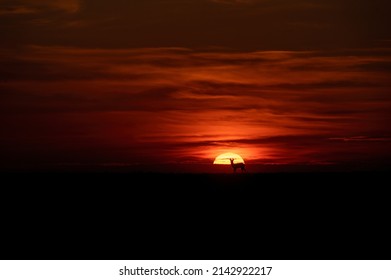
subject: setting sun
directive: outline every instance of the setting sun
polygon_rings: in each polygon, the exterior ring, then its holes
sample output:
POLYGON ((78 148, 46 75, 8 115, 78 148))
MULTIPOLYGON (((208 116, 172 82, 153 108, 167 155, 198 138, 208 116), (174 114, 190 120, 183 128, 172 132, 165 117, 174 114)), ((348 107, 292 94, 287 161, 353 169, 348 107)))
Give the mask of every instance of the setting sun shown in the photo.
POLYGON ((234 162, 237 163, 244 163, 244 162, 243 158, 239 155, 234 153, 223 153, 225 154, 220 154, 220 155, 216 157, 213 163, 214 164, 229 165, 231 164, 230 159, 234 159, 234 162))

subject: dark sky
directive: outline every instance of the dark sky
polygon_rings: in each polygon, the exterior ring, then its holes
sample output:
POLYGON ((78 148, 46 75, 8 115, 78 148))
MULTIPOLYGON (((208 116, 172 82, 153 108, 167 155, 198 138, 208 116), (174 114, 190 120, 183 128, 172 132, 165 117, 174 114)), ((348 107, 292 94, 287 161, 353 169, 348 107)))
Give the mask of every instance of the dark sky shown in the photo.
POLYGON ((55 45, 92 48, 121 48, 174 47, 200 48, 221 47, 244 51, 265 50, 307 50, 337 48, 355 48, 380 46, 390 38, 390 32, 389 1, 383 0, 359 1, 347 0, 299 1, 283 0, 148 0, 143 1, 123 0, 104 1, 100 0, 16 0, 12 1, 0 1, 2 45, 8 46, 39 45, 55 45))
POLYGON ((365 1, 337 0, 320 1, 262 0, 79 0, 0 0, 0 167, 13 169, 58 166, 98 165, 107 166, 142 164, 210 164, 217 155, 226 152, 234 152, 243 156, 247 164, 288 165, 337 165, 388 166, 391 161, 391 33, 390 2, 385 0, 365 1))

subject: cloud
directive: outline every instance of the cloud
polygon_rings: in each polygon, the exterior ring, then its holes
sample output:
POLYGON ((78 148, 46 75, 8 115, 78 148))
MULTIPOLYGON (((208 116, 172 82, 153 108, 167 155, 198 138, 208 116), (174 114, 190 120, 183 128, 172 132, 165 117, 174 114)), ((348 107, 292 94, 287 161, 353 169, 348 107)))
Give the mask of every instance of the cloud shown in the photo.
POLYGON ((51 9, 59 10, 71 13, 74 13, 80 10, 80 1, 78 0, 23 0, 27 5, 31 5, 33 6, 35 5, 39 7, 51 9))
POLYGON ((12 2, 5 2, 0 9, 0 14, 7 15, 21 15, 26 14, 39 13, 49 11, 62 11, 68 13, 75 13, 79 11, 80 7, 80 0, 16 0, 12 2))
POLYGON ((353 142, 391 142, 391 138, 383 137, 377 137, 359 136, 354 136, 350 137, 335 137, 328 139, 334 141, 353 142))
POLYGON ((376 11, 387 11, 387 3, 376 5, 367 1, 356 3, 356 8, 351 9, 351 1, 315 1, 303 0, 297 1, 277 0, 250 1, 238 0, 213 2, 209 0, 194 1, 190 0, 167 0, 133 1, 114 0, 109 3, 99 0, 52 0, 7 0, 2 2, 1 9, 2 16, 0 27, 3 36, 2 45, 19 46, 23 44, 62 45, 96 48, 110 48, 180 46, 192 48, 215 46, 247 51, 252 50, 287 49, 294 50, 351 47, 387 44, 385 40, 380 43, 379 39, 389 38, 387 26, 390 18, 387 14, 380 14, 376 11))
POLYGON ((4 83, 0 85, 4 92, 9 92, 4 104, 4 110, 9 110, 6 102, 18 102, 18 95, 24 95, 26 106, 40 111, 93 110, 135 110, 139 111, 168 110, 192 111, 197 110, 224 110, 240 112, 256 111, 251 122, 260 123, 270 115, 274 115, 274 122, 289 117, 284 126, 314 126, 333 121, 334 116, 339 116, 340 120, 359 117, 365 114, 370 118, 380 114, 389 102, 388 89, 390 85, 389 73, 382 67, 375 66, 384 64, 391 60, 388 56, 379 56, 367 53, 355 56, 347 55, 326 56, 321 52, 219 52, 197 51, 181 48, 108 49, 93 49, 32 46, 21 52, 4 51, 0 73, 4 83), (61 103, 50 103, 55 99, 61 99, 61 103), (363 63, 374 67, 360 67, 363 63), (49 93, 42 97, 42 92, 49 93))
POLYGON ((162 155, 171 161, 190 157, 201 162, 227 150, 235 151, 251 161, 280 163, 309 162, 336 162, 383 157, 391 135, 389 125, 391 100, 389 94, 391 82, 388 64, 391 60, 390 52, 373 50, 328 52, 318 51, 266 51, 244 52, 221 50, 196 50, 185 48, 94 49, 57 46, 31 46, 21 49, 0 49, 0 116, 5 137, 1 138, 3 152, 19 154, 23 159, 23 153, 35 155, 33 151, 43 152, 48 160, 54 155, 62 154, 58 160, 69 163, 73 155, 78 162, 92 158, 106 162, 122 162, 130 159, 140 162, 159 160, 156 155, 162 155), (24 139, 29 139, 29 143, 24 145, 24 139))
POLYGON ((35 13, 37 12, 37 9, 31 7, 25 6, 19 6, 15 5, 17 6, 9 6, 1 7, 0 10, 0 15, 23 15, 35 13))
POLYGON ((264 0, 210 0, 213 2, 221 4, 249 4, 257 2, 266 1, 264 0))

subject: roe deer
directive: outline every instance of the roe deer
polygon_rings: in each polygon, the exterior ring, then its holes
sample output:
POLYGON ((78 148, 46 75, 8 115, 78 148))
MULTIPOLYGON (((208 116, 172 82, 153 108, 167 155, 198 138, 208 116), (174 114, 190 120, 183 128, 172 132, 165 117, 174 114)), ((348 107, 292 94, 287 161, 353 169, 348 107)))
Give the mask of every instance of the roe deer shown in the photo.
POLYGON ((234 163, 234 159, 230 158, 231 166, 233 169, 235 173, 236 171, 236 169, 239 168, 243 171, 242 172, 246 171, 245 164, 243 163, 234 163))

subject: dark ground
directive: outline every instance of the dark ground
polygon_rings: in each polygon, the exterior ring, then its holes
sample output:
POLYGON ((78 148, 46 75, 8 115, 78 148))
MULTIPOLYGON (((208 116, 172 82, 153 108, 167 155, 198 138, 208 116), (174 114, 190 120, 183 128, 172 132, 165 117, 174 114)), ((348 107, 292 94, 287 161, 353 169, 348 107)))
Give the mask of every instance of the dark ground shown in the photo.
POLYGON ((391 259, 389 223, 390 205, 387 190, 391 184, 387 172, 362 172, 357 173, 285 173, 263 174, 195 174, 121 173, 12 173, 2 174, 3 181, 1 189, 2 240, 1 259, 391 259))

